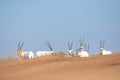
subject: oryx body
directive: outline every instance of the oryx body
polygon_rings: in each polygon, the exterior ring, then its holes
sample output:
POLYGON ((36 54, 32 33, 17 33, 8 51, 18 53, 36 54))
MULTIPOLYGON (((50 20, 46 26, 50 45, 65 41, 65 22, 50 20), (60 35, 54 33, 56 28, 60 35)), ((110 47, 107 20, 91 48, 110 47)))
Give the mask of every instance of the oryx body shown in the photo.
POLYGON ((37 51, 36 53, 36 57, 47 56, 49 56, 53 54, 54 53, 53 49, 51 45, 47 40, 45 43, 50 49, 50 51, 37 51))

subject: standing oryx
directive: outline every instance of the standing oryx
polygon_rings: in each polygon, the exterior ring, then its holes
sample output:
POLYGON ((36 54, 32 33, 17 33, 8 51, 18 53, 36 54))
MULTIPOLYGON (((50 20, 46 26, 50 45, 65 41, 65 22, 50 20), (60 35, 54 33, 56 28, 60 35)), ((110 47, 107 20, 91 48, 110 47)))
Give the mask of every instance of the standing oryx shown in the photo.
POLYGON ((48 47, 49 47, 50 51, 37 51, 36 53, 36 57, 38 57, 50 55, 54 55, 54 53, 53 49, 51 45, 47 40, 45 43, 48 47))
POLYGON ((34 58, 34 56, 33 52, 29 51, 28 53, 27 51, 25 52, 22 51, 22 48, 24 44, 24 42, 21 44, 19 41, 18 48, 17 52, 19 57, 24 58, 28 58, 29 59, 34 58))
MULTIPOLYGON (((83 49, 84 48, 84 39, 80 39, 79 43, 80 42, 80 50, 78 54, 79 57, 89 57, 88 50, 89 48, 87 49, 87 51, 85 51, 83 49)), ((89 47, 89 46, 88 46, 89 47)))
POLYGON ((100 53, 101 55, 105 55, 112 54, 112 53, 113 52, 109 51, 104 50, 104 48, 105 40, 102 41, 101 39, 100 44, 100 53))
POLYGON ((76 55, 73 49, 72 50, 73 44, 73 42, 70 43, 68 40, 68 50, 67 51, 70 56, 75 57, 76 55))

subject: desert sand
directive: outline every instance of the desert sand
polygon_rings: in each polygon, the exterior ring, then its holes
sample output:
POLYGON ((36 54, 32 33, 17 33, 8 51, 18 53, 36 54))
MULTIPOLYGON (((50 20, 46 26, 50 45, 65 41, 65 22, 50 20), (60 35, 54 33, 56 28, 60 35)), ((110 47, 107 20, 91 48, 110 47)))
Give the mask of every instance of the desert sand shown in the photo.
POLYGON ((120 53, 115 53, 111 55, 101 56, 95 56, 87 58, 82 58, 78 57, 74 58, 58 57, 52 56, 42 57, 29 60, 30 59, 18 60, 0 60, 0 80, 120 80, 120 53))

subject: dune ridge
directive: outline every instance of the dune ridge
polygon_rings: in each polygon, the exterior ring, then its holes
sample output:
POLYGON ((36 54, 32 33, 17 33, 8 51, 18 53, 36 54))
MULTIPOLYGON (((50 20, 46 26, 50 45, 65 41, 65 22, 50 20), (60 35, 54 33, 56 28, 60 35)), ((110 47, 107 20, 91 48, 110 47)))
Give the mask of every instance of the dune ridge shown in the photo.
POLYGON ((111 55, 101 56, 95 56, 87 58, 79 58, 81 57, 71 58, 62 57, 50 56, 44 57, 32 59, 31 60, 27 59, 23 60, 0 60, 0 80, 81 80, 102 80, 120 80, 120 53, 115 53, 111 55))

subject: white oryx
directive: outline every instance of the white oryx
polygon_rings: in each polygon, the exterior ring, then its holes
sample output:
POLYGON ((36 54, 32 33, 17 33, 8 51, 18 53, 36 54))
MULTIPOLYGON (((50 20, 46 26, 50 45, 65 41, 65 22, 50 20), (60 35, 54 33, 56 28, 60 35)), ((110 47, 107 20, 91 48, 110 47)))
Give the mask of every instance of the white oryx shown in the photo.
MULTIPOLYGON (((80 39, 80 50, 78 54, 79 57, 89 57, 88 51, 85 51, 83 50, 84 46, 84 39, 80 39)), ((89 47, 89 45, 87 46, 89 47)), ((89 49, 90 48, 88 48, 88 49, 89 49)))
POLYGON ((102 41, 101 39, 100 44, 100 53, 101 55, 105 55, 112 54, 112 52, 110 51, 105 50, 104 48, 105 40, 102 41))
POLYGON ((25 59, 28 58, 29 59, 34 58, 34 55, 32 51, 28 51, 30 52, 26 51, 24 51, 26 52, 22 51, 22 48, 24 44, 24 41, 21 45, 20 41, 18 45, 18 51, 17 49, 18 56, 25 59))
POLYGON ((36 57, 47 56, 52 55, 54 53, 53 49, 51 45, 47 40, 45 43, 50 49, 50 51, 37 51, 36 53, 36 57))
POLYGON ((68 40, 68 48, 67 53, 68 51, 69 56, 75 57, 76 55, 75 51, 72 49, 73 45, 73 42, 70 43, 68 40))

